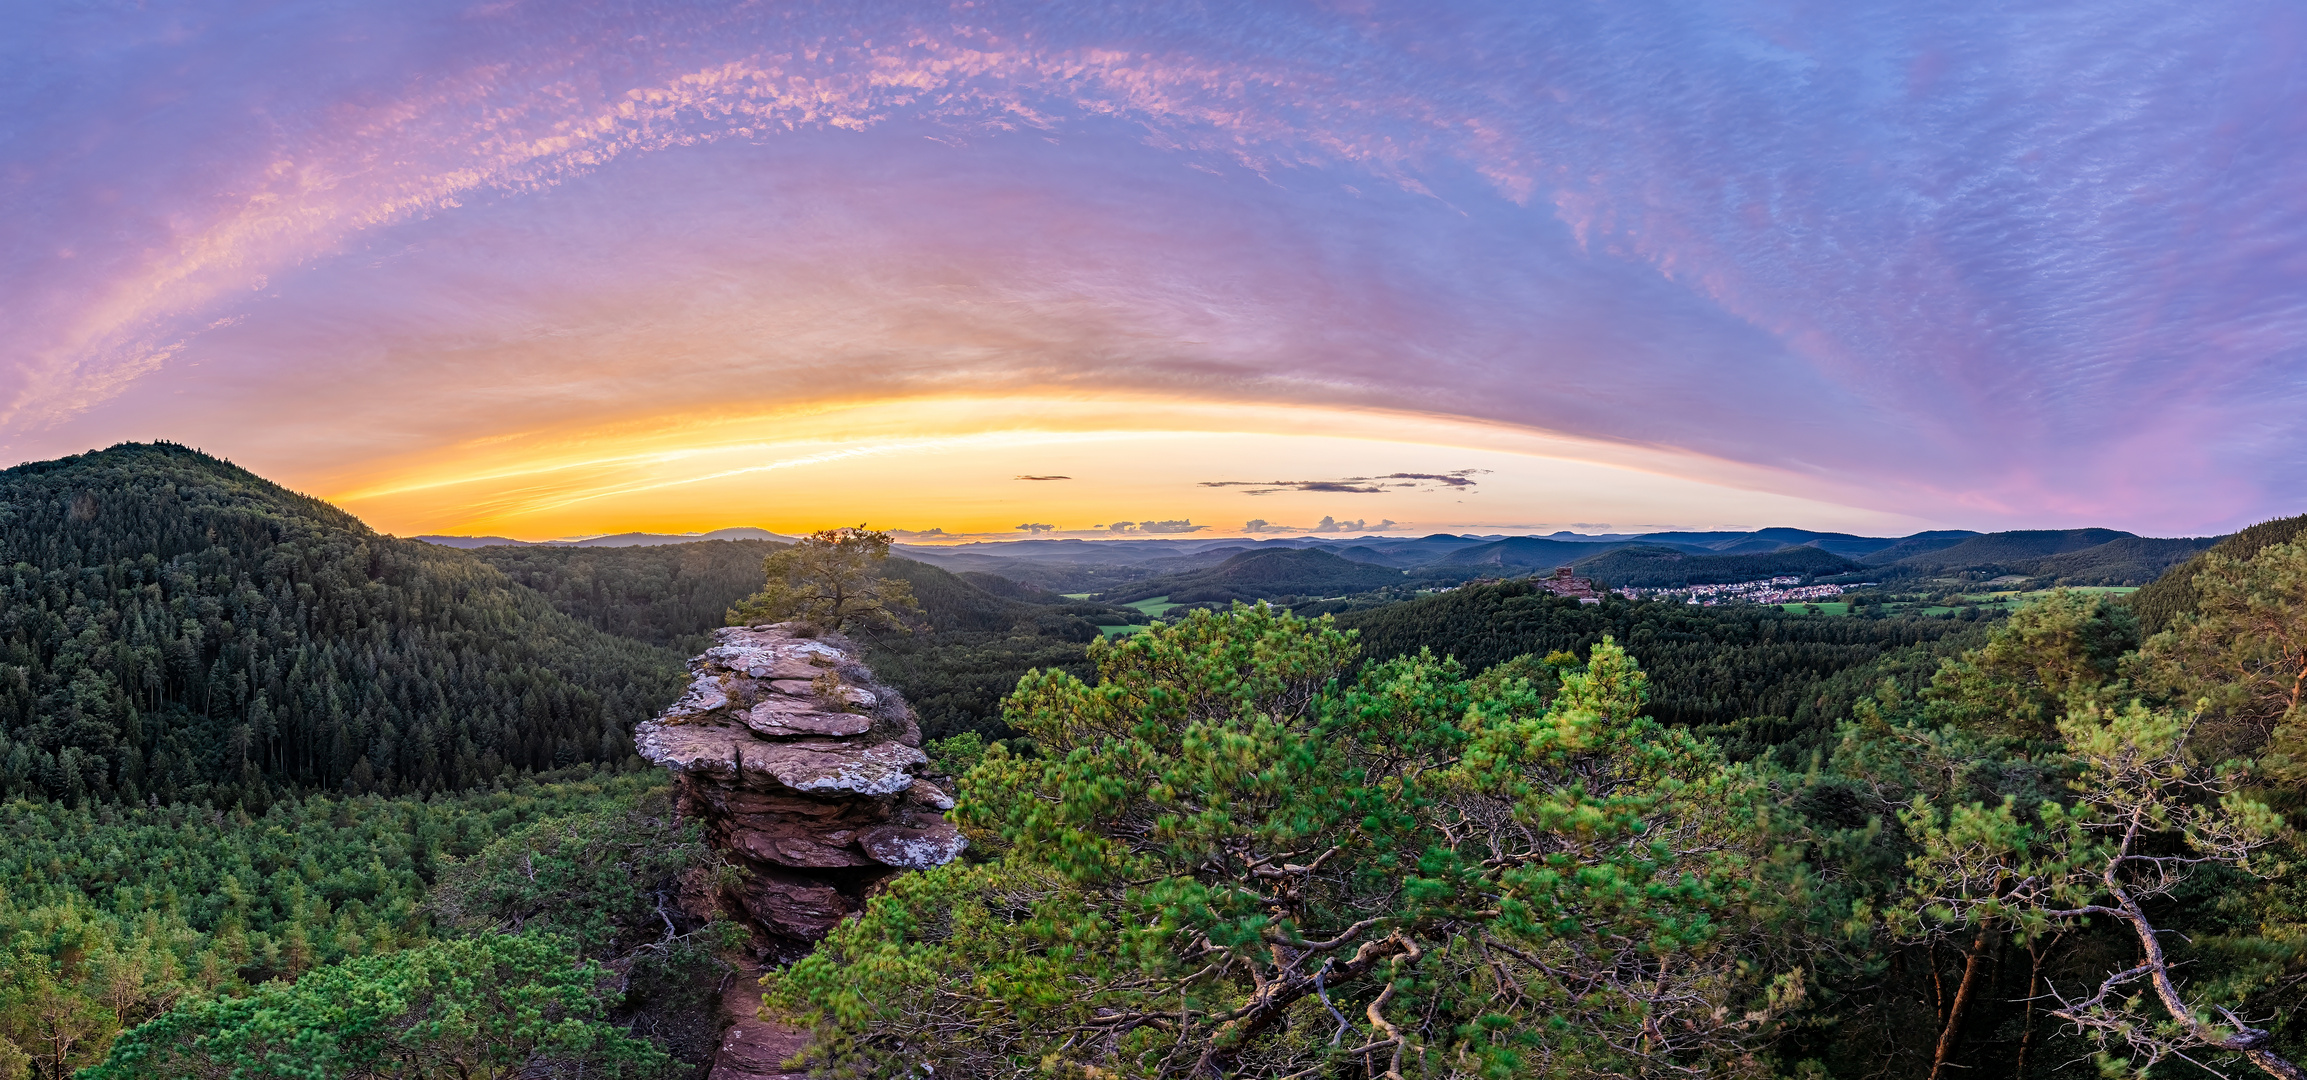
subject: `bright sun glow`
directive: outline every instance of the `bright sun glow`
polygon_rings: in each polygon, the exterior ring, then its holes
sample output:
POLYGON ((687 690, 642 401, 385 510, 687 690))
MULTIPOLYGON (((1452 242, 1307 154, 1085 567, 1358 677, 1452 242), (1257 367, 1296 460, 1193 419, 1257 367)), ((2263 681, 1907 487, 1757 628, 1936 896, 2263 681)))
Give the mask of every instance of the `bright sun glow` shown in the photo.
POLYGON ((492 439, 442 452, 386 461, 321 493, 389 532, 509 535, 529 539, 628 529, 682 532, 745 524, 788 532, 866 520, 878 526, 953 536, 1017 536, 1027 523, 1080 534, 1112 531, 1116 522, 1189 521, 1212 533, 1240 533, 1251 520, 1276 530, 1316 528, 1324 518, 1387 532, 1743 526, 1802 521, 1829 528, 1895 533, 1921 527, 1910 517, 1787 493, 1800 479, 1677 454, 1405 413, 1112 398, 959 396, 840 404, 747 415, 693 415, 492 439), (1370 481, 1393 475, 1461 475, 1466 482, 1370 481), (1682 517, 1656 520, 1660 505, 1678 506, 1682 517))

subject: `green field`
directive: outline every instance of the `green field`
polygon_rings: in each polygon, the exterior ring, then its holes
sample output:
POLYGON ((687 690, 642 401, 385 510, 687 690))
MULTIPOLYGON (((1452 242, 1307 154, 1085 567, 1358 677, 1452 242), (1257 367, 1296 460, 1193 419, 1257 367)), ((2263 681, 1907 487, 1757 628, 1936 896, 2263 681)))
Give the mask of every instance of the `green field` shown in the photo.
MULTIPOLYGON (((1960 598, 1964 604, 1991 610, 2010 611, 2048 595, 2054 590, 2034 590, 2030 591, 1998 591, 1965 595, 1960 598)), ((2121 596, 2138 591, 2136 586, 2074 586, 2067 589, 2072 592, 2121 596)), ((1959 609, 1951 605, 1935 605, 1918 609, 1919 613, 1927 615, 1945 614, 1959 609)))
MULTIPOLYGON (((2053 590, 2011 591, 2005 590, 1959 596, 1960 606, 1950 603, 1928 604, 1913 602, 1890 601, 1882 605, 1886 613, 1938 616, 1957 612, 1964 606, 1975 607, 1985 610, 2010 611, 2050 594, 2053 590)), ((1822 615, 1847 616, 1850 606, 1846 601, 1813 604, 1793 603, 1779 605, 1783 611, 1800 613, 1815 605, 1822 615)), ((2124 595, 2138 591, 2137 586, 2069 586, 2068 591, 2082 593, 2124 595)))
POLYGON ((1150 620, 1159 619, 1172 609, 1180 605, 1169 602, 1167 595, 1132 602, 1123 605, 1140 611, 1146 614, 1150 620))
POLYGON ((1100 628, 1107 637, 1121 636, 1146 629, 1172 609, 1181 605, 1169 602, 1167 595, 1132 602, 1121 605, 1141 612, 1146 618, 1146 622, 1120 626, 1108 626, 1100 628))

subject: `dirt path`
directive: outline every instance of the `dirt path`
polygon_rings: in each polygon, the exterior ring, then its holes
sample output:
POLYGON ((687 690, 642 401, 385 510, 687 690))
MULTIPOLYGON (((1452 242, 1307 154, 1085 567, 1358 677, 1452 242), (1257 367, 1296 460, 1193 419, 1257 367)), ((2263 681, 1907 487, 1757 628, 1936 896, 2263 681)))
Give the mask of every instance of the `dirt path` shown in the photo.
POLYGON ((759 970, 747 969, 731 979, 722 996, 722 1007, 735 1023, 725 1032, 708 1080, 803 1080, 807 1072, 788 1069, 781 1063, 801 1050, 808 1038, 803 1032, 786 1024, 758 1019, 756 1013, 760 1001, 759 970))

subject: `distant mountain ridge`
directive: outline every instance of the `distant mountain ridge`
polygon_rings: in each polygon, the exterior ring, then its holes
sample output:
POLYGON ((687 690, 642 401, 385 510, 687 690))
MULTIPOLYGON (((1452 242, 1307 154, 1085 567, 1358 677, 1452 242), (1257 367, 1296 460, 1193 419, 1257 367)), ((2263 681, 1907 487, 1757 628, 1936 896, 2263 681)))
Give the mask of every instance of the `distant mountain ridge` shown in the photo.
MULTIPOLYGON (((1416 537, 1379 536, 1028 538, 945 545, 898 544, 893 553, 954 573, 998 576, 1042 593, 1090 592, 1138 599, 1165 594, 1162 588, 1208 591, 1207 600, 1335 593, 1359 576, 1384 589, 1367 571, 1312 570, 1311 562, 1257 583, 1196 576, 1244 555, 1320 551, 1349 564, 1385 569, 1423 587, 1484 577, 1510 577, 1570 566, 1615 586, 1658 587, 1787 575, 1892 581, 1920 578, 2027 578, 2042 584, 2143 585, 2215 543, 2219 538, 2149 538, 2105 528, 2003 531, 1931 530, 1900 537, 1876 537, 1784 527, 1746 531, 1671 531, 1636 534, 1485 535, 1437 533, 1416 537), (1644 554, 1609 559, 1610 553, 1640 548, 1644 554)), ((695 534, 623 533, 572 540, 529 542, 494 536, 425 535, 413 539, 449 548, 555 550, 669 546, 716 540, 790 542, 791 538, 757 528, 740 527, 695 534)), ((1257 565, 1278 567, 1296 564, 1261 560, 1257 565)))
MULTIPOLYGON (((1919 567, 1968 566, 2027 560, 2079 551, 2121 539, 2136 539, 2135 534, 2108 529, 2087 528, 2068 530, 2021 530, 1969 536, 1948 545, 1896 558, 1897 564, 1919 567)), ((1882 558, 1889 552, 1879 552, 1866 561, 1875 565, 1886 565, 1893 561, 1882 558)))
POLYGON ((1459 548, 1437 561, 1446 566, 1510 568, 1532 570, 1569 565, 1605 552, 1630 546, 1631 541, 1599 544, 1569 542, 1535 537, 1513 537, 1459 548))
POLYGON ((1953 573, 2008 575, 2070 585, 2145 585, 2220 541, 2219 537, 2156 539, 2115 530, 2093 528, 2068 530, 2021 530, 1972 536, 1949 544, 1924 546, 1902 543, 1861 560, 1873 567, 1909 575, 1953 573))
POLYGON ((1972 581, 2011 575, 2047 584, 2142 585, 2215 542, 2217 538, 2148 538, 2113 529, 2028 530, 1982 533, 1966 530, 1932 530, 1896 538, 1775 527, 1749 531, 1697 531, 1587 535, 1559 532, 1543 536, 1432 534, 1420 537, 1360 537, 1053 539, 978 542, 942 547, 899 545, 902 555, 953 571, 995 574, 1060 591, 1143 592, 1135 583, 1117 591, 1114 579, 1172 579, 1248 553, 1319 550, 1355 562, 1405 572, 1420 585, 1442 585, 1479 577, 1519 576, 1569 565, 1613 585, 1650 587, 1727 581, 1723 574, 1837 576, 1846 581, 1954 577, 1972 581), (1692 559, 1749 559, 1742 563, 1677 562, 1666 556, 1677 553, 1692 559), (1609 553, 1635 548, 1648 554, 1606 561, 1609 553))
POLYGON ((1242 551, 1209 568, 1145 579, 1103 595, 1106 601, 1123 603, 1165 596, 1175 603, 1246 601, 1284 597, 1361 592, 1403 584, 1405 571, 1372 563, 1355 561, 1320 549, 1242 551))
POLYGON ((446 547, 468 549, 497 546, 587 548, 657 546, 717 540, 763 540, 777 542, 790 542, 795 538, 752 527, 731 527, 703 533, 689 534, 664 534, 632 532, 591 537, 577 540, 525 541, 495 536, 456 536, 433 534, 418 535, 408 539, 446 547))

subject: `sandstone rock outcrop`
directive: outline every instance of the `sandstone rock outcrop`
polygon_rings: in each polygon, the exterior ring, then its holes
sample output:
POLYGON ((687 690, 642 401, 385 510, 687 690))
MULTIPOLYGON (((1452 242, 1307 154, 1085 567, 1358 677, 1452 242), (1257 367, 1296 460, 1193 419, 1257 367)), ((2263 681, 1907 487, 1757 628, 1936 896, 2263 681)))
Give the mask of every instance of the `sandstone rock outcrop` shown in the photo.
POLYGON ((920 748, 921 732, 908 707, 834 640, 806 636, 791 624, 719 629, 715 645, 690 661, 691 685, 661 717, 639 725, 634 739, 642 756, 675 772, 677 804, 682 815, 703 822, 707 840, 744 871, 742 883, 728 899, 782 952, 805 947, 856 910, 875 885, 901 870, 930 868, 958 857, 966 842, 941 813, 953 805, 950 796, 918 775, 927 760, 920 748))

